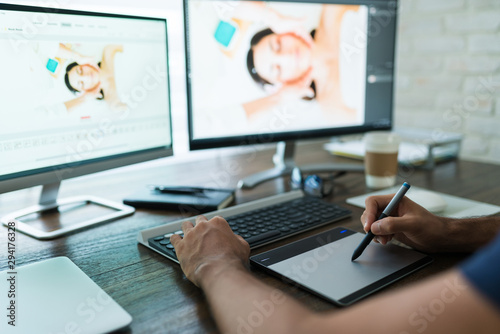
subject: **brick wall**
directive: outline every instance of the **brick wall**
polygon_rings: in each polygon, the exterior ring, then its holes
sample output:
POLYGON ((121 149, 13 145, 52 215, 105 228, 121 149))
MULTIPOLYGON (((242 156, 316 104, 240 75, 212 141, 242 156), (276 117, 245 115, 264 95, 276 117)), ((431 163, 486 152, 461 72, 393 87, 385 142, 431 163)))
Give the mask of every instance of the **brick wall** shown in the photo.
POLYGON ((395 124, 400 127, 410 127, 441 131, 450 131, 465 134, 461 154, 462 159, 494 162, 500 164, 500 0, 400 0, 400 7, 397 60, 395 124))

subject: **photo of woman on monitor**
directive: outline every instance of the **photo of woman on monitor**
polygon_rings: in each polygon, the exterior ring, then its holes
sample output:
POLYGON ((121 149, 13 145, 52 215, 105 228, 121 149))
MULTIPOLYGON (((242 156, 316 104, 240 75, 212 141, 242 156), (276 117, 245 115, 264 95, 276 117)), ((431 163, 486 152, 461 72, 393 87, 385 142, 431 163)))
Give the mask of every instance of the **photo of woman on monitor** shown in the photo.
POLYGON ((192 98, 193 132, 194 138, 209 138, 215 136, 237 136, 258 132, 267 133, 338 127, 363 124, 365 107, 366 41, 368 10, 366 6, 292 2, 239 1, 235 2, 203 1, 190 1, 188 29, 190 73, 192 98))
POLYGON ((269 85, 276 88, 276 93, 264 98, 244 104, 245 110, 249 118, 254 114, 262 111, 280 102, 300 98, 310 100, 315 99, 328 116, 332 118, 356 121, 356 111, 345 104, 344 99, 338 88, 340 84, 339 63, 340 43, 340 22, 344 13, 350 10, 357 11, 360 6, 332 6, 322 5, 320 24, 311 34, 311 38, 303 39, 304 34, 299 35, 293 32, 276 33, 270 28, 260 31, 252 38, 247 58, 247 65, 249 73, 254 81, 261 86, 269 85))
POLYGON ((72 62, 66 67, 64 79, 66 87, 73 93, 79 96, 64 103, 67 110, 70 111, 89 100, 95 99, 106 101, 111 110, 123 110, 127 108, 127 105, 121 101, 118 95, 116 86, 114 61, 116 53, 123 52, 123 45, 107 45, 104 49, 102 55, 102 59, 99 63, 91 62, 72 62))

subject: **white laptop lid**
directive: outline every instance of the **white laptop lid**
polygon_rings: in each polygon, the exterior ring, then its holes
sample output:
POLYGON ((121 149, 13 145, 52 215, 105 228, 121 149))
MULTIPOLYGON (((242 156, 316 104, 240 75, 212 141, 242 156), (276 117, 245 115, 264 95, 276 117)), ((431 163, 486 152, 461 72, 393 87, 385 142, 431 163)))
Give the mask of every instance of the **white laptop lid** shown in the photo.
POLYGON ((11 304, 11 300, 15 300, 15 326, 9 325, 12 318, 3 316, 0 325, 0 333, 38 333, 42 334, 69 333, 93 334, 110 332, 124 327, 130 324, 132 320, 131 316, 67 257, 59 257, 20 267, 15 269, 13 274, 9 271, 0 272, 0 308, 9 314, 13 313, 7 309, 11 304), (9 298, 8 290, 15 291, 15 298, 9 298), (11 290, 11 282, 15 282, 15 288, 11 290))

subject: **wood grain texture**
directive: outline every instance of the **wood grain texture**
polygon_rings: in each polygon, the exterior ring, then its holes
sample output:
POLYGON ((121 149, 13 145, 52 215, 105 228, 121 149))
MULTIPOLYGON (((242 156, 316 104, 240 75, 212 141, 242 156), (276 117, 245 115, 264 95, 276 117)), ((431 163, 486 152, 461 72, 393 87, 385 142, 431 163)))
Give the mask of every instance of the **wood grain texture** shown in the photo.
MULTIPOLYGON (((57 256, 67 256, 132 315, 133 321, 130 327, 121 332, 128 333, 218 333, 203 293, 186 279, 178 265, 136 243, 136 235, 139 230, 160 225, 182 217, 181 212, 138 210, 133 216, 91 228, 69 236, 49 241, 39 241, 21 234, 17 234, 17 265, 24 265, 57 256)), ((172 157, 152 167, 145 165, 143 169, 122 170, 117 173, 103 173, 63 182, 60 197, 88 194, 118 201, 136 190, 149 184, 206 185, 225 187, 235 187, 240 178, 271 167, 272 149, 259 149, 230 157, 216 152, 211 159, 175 164, 172 157)), ((399 170, 398 183, 408 181, 413 185, 471 199, 500 205, 500 188, 498 184, 500 169, 495 165, 460 161, 441 164, 432 172, 403 168, 399 170)), ((334 193, 326 200, 340 204, 352 210, 353 214, 351 218, 254 250, 254 254, 339 226, 362 231, 359 219, 362 209, 345 204, 346 198, 370 192, 365 186, 363 174, 351 173, 336 180, 334 193)), ((257 277, 272 286, 283 290, 316 311, 337 310, 338 308, 327 302, 280 280, 260 272, 253 272, 257 277)), ((405 286, 452 267, 465 258, 467 254, 437 254, 433 264, 385 289, 386 291, 405 286)), ((236 203, 242 203, 289 190, 288 178, 281 178, 263 184, 252 190, 244 191, 238 189, 236 203)), ((39 192, 37 188, 0 195, 0 215, 36 203, 39 192)), ((349 160, 331 157, 317 142, 307 143, 298 146, 297 163, 302 164, 313 162, 353 162, 349 160)), ((4 256, 7 246, 6 229, 2 227, 0 241, 0 270, 6 270, 7 264, 4 256)))

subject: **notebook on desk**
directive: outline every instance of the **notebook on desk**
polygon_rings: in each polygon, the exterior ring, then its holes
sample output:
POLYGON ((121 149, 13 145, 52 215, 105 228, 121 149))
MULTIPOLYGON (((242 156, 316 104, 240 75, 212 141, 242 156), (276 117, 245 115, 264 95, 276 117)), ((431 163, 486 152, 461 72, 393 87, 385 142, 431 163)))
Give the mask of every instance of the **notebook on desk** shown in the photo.
POLYGON ((201 193, 186 194, 168 193, 164 193, 145 188, 129 196, 123 200, 123 203, 138 208, 143 208, 181 211, 181 213, 185 213, 198 214, 222 209, 228 206, 234 199, 234 191, 225 189, 215 190, 216 189, 206 190, 201 193))
MULTIPOLYGON (((492 215, 500 212, 500 206, 467 199, 438 192, 432 192, 441 196, 447 204, 443 211, 439 212, 435 212, 437 215, 452 218, 463 218, 468 217, 492 215)), ((365 200, 368 196, 394 194, 399 188, 399 186, 393 187, 354 197, 346 199, 346 203, 363 208, 365 208, 365 200)), ((426 191, 425 189, 413 186, 408 193, 418 191, 426 191)))

